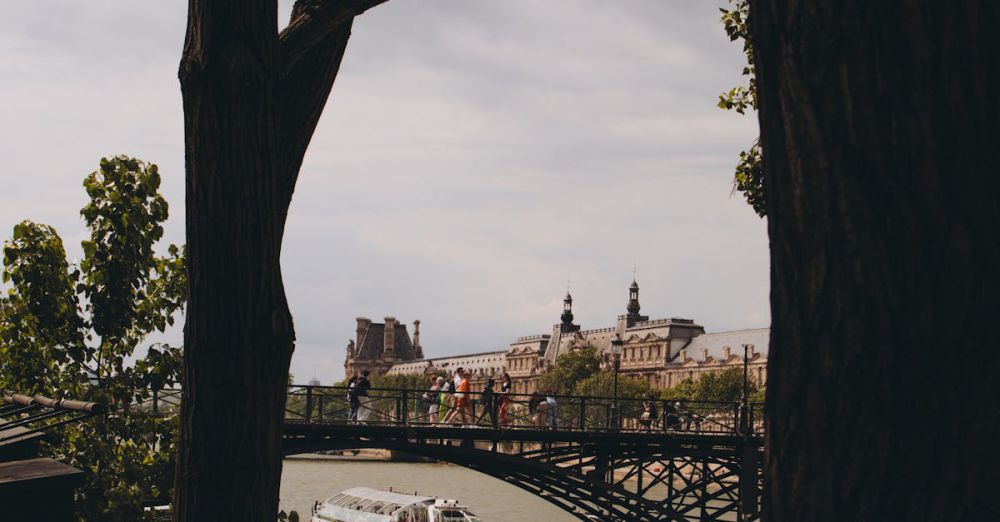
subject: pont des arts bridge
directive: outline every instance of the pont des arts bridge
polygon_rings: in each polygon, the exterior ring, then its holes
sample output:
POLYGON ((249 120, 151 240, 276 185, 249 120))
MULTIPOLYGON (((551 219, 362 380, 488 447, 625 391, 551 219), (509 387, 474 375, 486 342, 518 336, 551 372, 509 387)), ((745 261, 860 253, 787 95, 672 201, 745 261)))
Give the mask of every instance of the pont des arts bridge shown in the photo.
MULTIPOLYGON (((474 391, 464 420, 458 413, 444 423, 448 406, 439 406, 433 415, 424 390, 372 389, 358 416, 362 421, 352 419, 348 390, 340 386, 293 386, 288 387, 283 448, 285 455, 360 449, 386 449, 456 464, 511 483, 558 506, 582 520, 661 521, 743 521, 760 519, 763 479, 763 405, 744 402, 681 402, 679 409, 673 401, 654 401, 656 416, 650 419, 642 399, 567 395, 555 395, 555 408, 532 408, 532 396, 510 394, 503 409, 499 400, 490 401, 474 391)), ((159 390, 147 407, 165 413, 179 407, 180 389, 159 390)))

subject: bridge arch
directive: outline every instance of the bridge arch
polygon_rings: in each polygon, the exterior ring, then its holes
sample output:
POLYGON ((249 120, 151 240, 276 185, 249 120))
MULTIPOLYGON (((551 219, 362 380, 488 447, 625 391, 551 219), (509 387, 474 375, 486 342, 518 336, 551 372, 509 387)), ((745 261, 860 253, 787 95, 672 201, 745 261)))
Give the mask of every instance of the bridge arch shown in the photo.
POLYGON ((325 451, 361 449, 381 449, 403 452, 454 464, 492 477, 516 486, 555 505, 582 520, 624 520, 640 522, 664 520, 685 520, 678 513, 664 513, 663 505, 640 497, 620 487, 593 476, 589 477, 545 462, 540 458, 529 458, 476 448, 469 445, 451 445, 403 440, 387 440, 339 439, 307 441, 286 447, 285 456, 325 451))

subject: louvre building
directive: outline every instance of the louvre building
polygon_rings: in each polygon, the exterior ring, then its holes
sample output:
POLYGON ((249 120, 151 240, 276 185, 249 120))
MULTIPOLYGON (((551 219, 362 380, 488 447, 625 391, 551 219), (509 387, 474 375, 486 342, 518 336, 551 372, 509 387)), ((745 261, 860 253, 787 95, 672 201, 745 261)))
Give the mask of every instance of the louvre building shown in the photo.
POLYGON ((625 313, 605 327, 584 330, 573 322, 572 295, 566 295, 560 320, 548 333, 519 337, 504 350, 425 359, 420 342, 419 321, 414 321, 413 338, 409 334, 406 325, 386 316, 383 323, 375 323, 367 318, 357 318, 356 338, 348 343, 345 370, 348 375, 366 368, 376 374, 405 375, 431 374, 441 371, 450 373, 461 366, 471 373, 473 388, 479 390, 488 377, 497 378, 506 371, 512 378, 515 393, 531 393, 538 390, 539 377, 554 364, 559 355, 585 347, 594 347, 602 356, 603 364, 610 367, 612 340, 618 335, 623 341, 621 352, 621 374, 646 380, 654 389, 670 387, 687 378, 697 379, 703 373, 743 365, 744 344, 748 351, 750 376, 758 383, 766 383, 767 374, 766 363, 770 329, 766 328, 707 333, 703 326, 691 319, 675 318, 652 319, 640 313, 639 286, 634 280, 628 290, 629 297, 625 313))

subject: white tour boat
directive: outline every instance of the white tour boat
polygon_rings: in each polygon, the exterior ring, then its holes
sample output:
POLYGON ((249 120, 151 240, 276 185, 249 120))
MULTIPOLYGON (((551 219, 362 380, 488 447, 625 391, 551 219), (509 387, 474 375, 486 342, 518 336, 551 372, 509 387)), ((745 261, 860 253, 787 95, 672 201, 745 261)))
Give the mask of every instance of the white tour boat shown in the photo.
POLYGON ((456 501, 416 495, 410 495, 364 487, 358 487, 345 490, 325 500, 314 505, 311 522, 481 522, 466 506, 461 505, 456 501))

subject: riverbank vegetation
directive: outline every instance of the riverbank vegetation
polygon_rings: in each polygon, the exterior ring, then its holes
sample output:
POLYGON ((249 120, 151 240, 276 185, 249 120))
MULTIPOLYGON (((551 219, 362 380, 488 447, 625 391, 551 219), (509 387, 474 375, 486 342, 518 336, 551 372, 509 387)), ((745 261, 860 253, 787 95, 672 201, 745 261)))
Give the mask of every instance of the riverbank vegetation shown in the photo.
MULTIPOLYGON (((723 370, 704 373, 697 379, 687 378, 672 387, 661 390, 660 397, 665 400, 683 400, 713 402, 736 402, 741 400, 743 392, 744 380, 743 368, 733 367, 723 370)), ((764 403, 765 387, 757 384, 755 380, 749 379, 748 396, 750 402, 764 403)))
POLYGON ((187 287, 183 247, 168 245, 164 256, 156 252, 168 214, 168 204, 159 192, 160 176, 156 165, 125 156, 101 159, 99 169, 86 176, 84 184, 89 200, 81 212, 89 233, 82 243, 83 257, 78 261, 68 259, 61 236, 51 226, 24 220, 14 227, 12 237, 3 244, 2 280, 8 290, 0 299, 0 391, 100 402, 108 407, 109 414, 62 427, 55 439, 44 446, 44 453, 85 471, 86 478, 75 505, 80 519, 87 521, 132 521, 143 519, 143 500, 170 501, 175 466, 176 418, 157 415, 142 405, 155 391, 180 382, 181 349, 163 344, 144 344, 149 333, 163 332, 183 309, 187 287))

